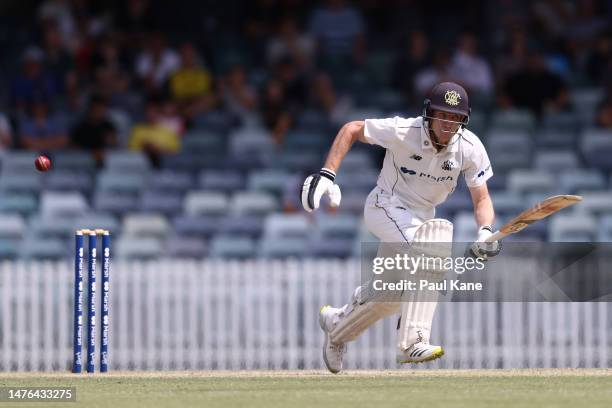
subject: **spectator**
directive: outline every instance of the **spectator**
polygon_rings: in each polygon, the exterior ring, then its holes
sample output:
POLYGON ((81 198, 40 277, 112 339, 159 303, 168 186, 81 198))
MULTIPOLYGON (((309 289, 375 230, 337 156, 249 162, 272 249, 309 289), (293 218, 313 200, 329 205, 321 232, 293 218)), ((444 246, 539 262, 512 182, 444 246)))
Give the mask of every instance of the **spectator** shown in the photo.
POLYGON ((541 0, 531 3, 531 9, 532 18, 535 24, 536 32, 540 38, 545 38, 548 40, 553 40, 561 37, 567 30, 570 25, 575 14, 575 8, 573 2, 566 0, 541 0))
POLYGON ((12 142, 13 135, 11 125, 9 120, 7 116, 0 112, 0 157, 4 155, 6 149, 11 147, 13 143, 12 142))
POLYGON ((139 56, 136 61, 136 71, 143 84, 147 91, 153 93, 161 90, 169 78, 179 67, 180 61, 179 57, 175 51, 167 47, 165 38, 162 33, 154 33, 149 36, 145 50, 139 56))
POLYGON ((180 147, 180 142, 178 134, 173 131, 161 122, 162 117, 160 104, 158 100, 149 100, 145 108, 145 121, 135 125, 132 130, 128 146, 131 150, 142 150, 148 155, 153 165, 157 167, 160 163, 161 157, 165 154, 175 153, 179 151, 180 147))
POLYGON ((435 53, 433 59, 433 63, 417 72, 414 78, 414 83, 413 88, 416 93, 416 97, 421 98, 428 93, 435 84, 446 80, 450 80, 451 76, 449 70, 449 54, 447 50, 443 48, 439 48, 435 53))
POLYGON ((99 166, 103 165, 106 149, 117 146, 117 133, 115 127, 108 117, 108 106, 106 100, 99 96, 94 96, 90 102, 86 117, 75 126, 71 133, 71 147, 87 150, 91 152, 99 166))
POLYGON ((35 100, 40 99, 52 100, 59 92, 60 87, 51 74, 45 71, 42 63, 44 56, 43 52, 37 47, 30 47, 25 50, 22 60, 23 61, 22 72, 11 81, 11 102, 17 111, 22 111, 35 100))
POLYGON ((277 33, 269 40, 267 48, 267 61, 269 66, 273 66, 282 60, 289 58, 295 61, 301 71, 305 72, 310 70, 313 59, 315 48, 314 40, 308 34, 299 32, 298 22, 294 17, 288 16, 281 20, 277 33))
POLYGON ((352 7, 348 6, 346 0, 325 0, 325 7, 319 7, 313 13, 310 20, 310 30, 316 41, 319 49, 323 56, 353 56, 359 61, 363 55, 364 45, 364 37, 365 25, 362 16, 357 10, 352 7))
POLYGON ((37 151, 47 151, 59 149, 67 147, 68 143, 66 128, 58 116, 50 115, 48 103, 44 100, 37 100, 30 103, 28 114, 21 119, 19 129, 19 145, 24 148, 37 151))
POLYGON ((116 14, 116 23, 125 38, 125 45, 128 47, 137 47, 141 45, 141 41, 144 40, 144 34, 153 31, 156 27, 152 13, 149 0, 129 0, 124 3, 124 7, 116 14))
POLYGON ((334 88, 332 81, 329 75, 325 73, 319 73, 313 81, 310 87, 311 93, 310 97, 311 107, 317 111, 321 112, 335 125, 341 126, 352 108, 352 102, 350 98, 346 96, 339 96, 334 88))
POLYGON ((92 66, 98 69, 106 69, 111 71, 115 74, 125 73, 128 72, 128 66, 125 55, 123 55, 121 48, 120 50, 119 42, 116 36, 108 34, 104 36, 100 39, 93 55, 92 56, 92 66))
POLYGON ((606 74, 612 72, 612 30, 609 30, 599 35, 596 41, 595 45, 587 59, 586 66, 586 71, 588 74, 591 81, 595 83, 602 83, 605 79, 606 74))
POLYGON ((99 68, 94 71, 95 77, 95 81, 92 85, 93 92, 107 100, 110 106, 114 110, 119 110, 135 116, 142 111, 142 97, 140 93, 131 89, 132 84, 130 76, 125 72, 117 71, 107 68, 99 68))
POLYGON ((184 43, 180 49, 180 64, 177 70, 173 74, 170 79, 169 87, 173 98, 178 104, 185 117, 192 118, 199 113, 213 107, 216 102, 213 90, 213 79, 211 74, 204 68, 196 49, 192 43, 184 43))
POLYGON ((428 40, 424 32, 419 30, 415 30, 410 33, 406 42, 400 48, 400 52, 395 61, 393 71, 393 84, 401 93, 405 95, 407 100, 411 101, 414 96, 413 79, 417 73, 425 68, 430 61, 428 40))
POLYGON ((44 30, 43 43, 44 41, 44 67, 47 72, 54 77, 55 82, 70 90, 75 90, 77 83, 74 68, 74 63, 72 57, 63 44, 60 32, 55 24, 48 24, 44 30))
POLYGON ((285 102, 291 110, 296 110, 304 106, 308 93, 308 84, 305 75, 300 71, 298 66, 292 58, 285 58, 276 65, 273 71, 274 77, 282 83, 284 90, 284 96, 285 102))
POLYGON ((286 103, 285 94, 285 89, 282 82, 276 79, 271 79, 265 86, 264 93, 262 99, 261 113, 263 118, 264 125, 272 132, 272 137, 277 144, 282 144, 285 134, 290 128, 293 122, 293 116, 286 103))
POLYGON ((527 65, 513 75, 509 77, 504 86, 501 104, 506 107, 510 106, 528 109, 538 116, 545 111, 558 111, 569 107, 569 95, 565 84, 561 77, 551 71, 546 65, 542 53, 535 51, 531 51, 527 59, 527 65))
POLYGON ((179 113, 177 105, 172 99, 168 98, 164 98, 160 105, 160 118, 159 123, 164 126, 165 126, 173 132, 180 136, 184 133, 185 129, 185 122, 179 113))
POLYGON ((527 34, 523 29, 517 28, 510 33, 506 48, 495 61, 495 75, 497 83, 504 83, 508 77, 514 74, 525 66, 527 57, 527 34))
POLYGON ((596 115, 596 125, 601 128, 612 129, 612 82, 611 80, 606 88, 607 92, 603 100, 600 104, 597 110, 596 115))
POLYGON ((76 23, 69 0, 45 0, 40 6, 38 10, 38 16, 43 24, 48 23, 54 24, 59 32, 62 42, 68 49, 73 50, 75 49, 76 23))
POLYGON ((468 91, 484 96, 491 95, 493 88, 493 80, 491 70, 488 63, 481 57, 477 53, 477 39, 474 33, 469 32, 465 32, 460 36, 457 49, 450 64, 449 71, 450 75, 458 82, 465 86, 468 91))
POLYGON ((243 122, 252 114, 257 105, 257 95, 255 90, 248 84, 244 67, 241 65, 235 65, 228 72, 220 83, 220 88, 223 101, 225 108, 232 114, 238 118, 243 122))

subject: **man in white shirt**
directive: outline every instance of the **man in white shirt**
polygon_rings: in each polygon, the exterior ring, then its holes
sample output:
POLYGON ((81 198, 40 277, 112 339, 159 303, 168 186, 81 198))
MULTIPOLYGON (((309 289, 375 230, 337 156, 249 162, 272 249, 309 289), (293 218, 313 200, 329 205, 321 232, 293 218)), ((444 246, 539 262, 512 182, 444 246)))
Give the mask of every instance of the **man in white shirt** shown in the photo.
MULTIPOLYGON (((340 188, 334 181, 341 162, 355 141, 380 145, 386 149, 384 163, 376 186, 369 195, 365 204, 364 215, 366 226, 384 243, 405 243, 420 242, 426 236, 452 241, 452 224, 446 220, 434 219, 435 207, 443 202, 455 190, 459 174, 463 173, 473 201, 475 218, 479 227, 477 239, 470 249, 474 255, 485 259, 497 255, 501 247, 498 242, 488 243, 484 241, 492 234, 494 211, 486 182, 493 174, 487 153, 481 141, 470 131, 466 129, 470 113, 468 95, 464 88, 452 82, 443 82, 434 86, 425 102, 422 116, 411 118, 366 119, 345 124, 336 136, 324 166, 319 173, 311 175, 305 180, 302 191, 302 203, 307 212, 317 210, 322 195, 328 195, 332 206, 339 206, 341 198, 340 188)), ((355 339, 372 324, 382 318, 398 312, 399 303, 368 301, 367 295, 362 293, 362 287, 358 287, 349 303, 340 308, 322 307, 320 314, 320 324, 326 335, 323 353, 324 360, 329 370, 334 373, 340 372, 347 342, 355 339)), ((426 300, 402 306, 402 326, 398 335, 398 363, 414 363, 432 360, 443 355, 442 347, 429 344, 429 334, 437 302, 426 300)))

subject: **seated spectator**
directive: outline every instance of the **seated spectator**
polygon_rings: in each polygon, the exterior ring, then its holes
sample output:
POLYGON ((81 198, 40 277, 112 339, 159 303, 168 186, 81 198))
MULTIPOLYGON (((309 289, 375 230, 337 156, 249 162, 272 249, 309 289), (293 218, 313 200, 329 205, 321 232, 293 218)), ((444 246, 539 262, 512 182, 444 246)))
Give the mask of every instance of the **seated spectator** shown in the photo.
POLYGON ((158 100, 149 100, 145 109, 145 118, 144 122, 138 123, 133 127, 128 145, 131 150, 142 150, 148 155, 153 165, 158 166, 163 155, 179 152, 180 146, 180 140, 178 134, 162 123, 161 108, 158 100))
POLYGON ((220 91, 222 99, 226 109, 238 118, 243 122, 247 120, 257 106, 257 94, 253 87, 248 84, 244 67, 241 65, 234 65, 225 76, 220 83, 220 91))
POLYGON ((76 87, 77 83, 76 74, 74 70, 74 62, 70 54, 64 45, 57 25, 50 23, 45 27, 43 37, 44 67, 47 72, 54 77, 54 81, 69 92, 71 91, 76 92, 76 87))
POLYGON ((179 68, 180 60, 176 52, 172 49, 167 47, 165 37, 160 33, 151 34, 146 43, 147 47, 138 57, 136 61, 136 72, 147 90, 152 93, 160 91, 173 72, 179 68))
POLYGON ((277 63, 284 59, 289 58, 294 59, 302 72, 308 71, 312 65, 315 48, 314 40, 305 33, 300 32, 297 20, 293 16, 285 17, 280 21, 277 34, 270 39, 267 46, 267 61, 269 66, 273 66, 277 63))
POLYGON ((308 84, 305 75, 300 71, 298 66, 292 58, 285 58, 276 65, 273 70, 274 78, 278 80, 282 83, 284 90, 284 95, 285 103, 288 104, 290 109, 297 109, 303 107, 308 94, 308 84))
POLYGON ((538 116, 545 111, 557 111, 565 109, 569 107, 569 95, 566 85, 560 76, 551 71, 546 65, 543 56, 540 52, 532 50, 529 54, 526 66, 509 77, 505 83, 503 88, 503 92, 500 103, 503 107, 512 107, 528 109, 538 116))
POLYGON ((336 91, 329 75, 325 73, 319 73, 313 81, 310 87, 311 92, 310 97, 310 104, 312 108, 325 114, 331 122, 336 126, 342 126, 343 122, 350 111, 352 107, 352 100, 347 96, 339 96, 336 91))
POLYGON ((607 92, 603 100, 600 104, 597 110, 596 117, 596 122, 597 126, 603 128, 612 129, 612 81, 610 81, 607 87, 607 92))
POLYGON ((42 98, 50 100, 58 94, 60 89, 60 85, 50 73, 44 70, 43 64, 44 54, 38 47, 30 47, 25 50, 22 60, 23 61, 22 72, 15 77, 11 82, 10 86, 11 92, 11 103, 17 111, 23 112, 34 100, 42 98))
POLYGON ((497 83, 504 83, 507 78, 523 68, 526 63, 527 53, 527 32, 520 28, 515 28, 509 34, 509 38, 500 56, 495 59, 495 79, 497 83))
POLYGON ((185 130, 185 122, 179 113, 177 105, 172 99, 168 98, 164 98, 160 105, 160 116, 159 123, 165 126, 173 132, 178 135, 182 135, 185 130))
POLYGON ((19 145, 26 149, 38 151, 49 151, 64 148, 68 145, 68 138, 65 126, 58 116, 50 115, 48 103, 43 100, 38 100, 31 103, 28 114, 23 117, 20 121, 19 130, 19 145))
POLYGON ((12 142, 12 130, 10 122, 7 116, 0 112, 0 158, 5 154, 6 149, 11 147, 13 143, 12 142))
POLYGON ((491 94, 493 90, 493 80, 491 70, 486 60, 477 54, 477 38, 472 32, 465 32, 460 36, 456 52, 451 61, 449 69, 449 73, 455 80, 463 85, 470 91, 486 96, 491 94))
POLYGON ((213 91, 213 79, 211 74, 204 68, 197 51, 195 47, 192 43, 184 43, 180 49, 180 64, 170 78, 169 85, 170 92, 174 100, 178 103, 181 110, 187 118, 192 118, 197 114, 203 111, 208 110, 214 105, 215 99, 213 91))
POLYGON ((117 137, 115 127, 108 117, 108 106, 106 100, 99 96, 94 96, 90 102, 86 117, 75 126, 71 133, 71 147, 87 150, 91 152, 99 166, 103 165, 106 149, 117 146, 117 137))
POLYGON ((357 61, 363 56, 364 48, 364 37, 365 25, 362 17, 358 10, 348 5, 346 0, 326 0, 324 6, 316 9, 313 13, 310 20, 310 31, 316 40, 318 48, 323 56, 353 56, 357 61))
POLYGON ((433 63, 417 72, 414 78, 414 83, 413 88, 415 92, 415 96, 420 99, 428 93, 435 84, 443 81, 452 79, 449 70, 449 54, 447 50, 440 48, 435 53, 433 59, 433 63))
POLYGON ((612 29, 599 35, 595 42, 595 45, 587 59, 585 68, 592 82, 596 83, 600 83, 606 79, 606 75, 612 71, 612 29))
POLYGON ((407 41, 400 48, 400 52, 396 58, 393 69, 393 85, 405 96, 408 101, 412 101, 414 97, 413 80, 414 76, 428 65, 430 60, 428 39, 423 31, 415 30, 409 34, 407 41))
POLYGON ((293 116, 286 102, 284 85, 279 81, 272 78, 265 86, 261 107, 261 114, 263 118, 264 125, 272 132, 272 137, 277 144, 282 144, 285 134, 290 128, 293 122, 293 116))

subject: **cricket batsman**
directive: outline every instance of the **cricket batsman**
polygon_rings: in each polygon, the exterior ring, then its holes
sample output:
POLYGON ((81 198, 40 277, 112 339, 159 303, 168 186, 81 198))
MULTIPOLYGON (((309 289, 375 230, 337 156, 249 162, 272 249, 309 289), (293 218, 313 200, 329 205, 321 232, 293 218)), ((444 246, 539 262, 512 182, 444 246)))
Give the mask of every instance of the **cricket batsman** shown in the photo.
MULTIPOLYGON (((339 206, 341 199, 340 187, 334 181, 343 159, 355 141, 379 145, 386 149, 384 161, 376 186, 367 197, 364 212, 366 227, 384 243, 400 243, 411 245, 418 242, 439 241, 452 242, 453 224, 447 220, 434 218, 436 206, 444 202, 455 189, 459 175, 463 173, 471 195, 478 234, 470 248, 472 255, 486 259, 499 253, 502 245, 498 242, 485 242, 492 233, 494 209, 487 187, 487 180, 494 174, 484 146, 475 134, 466 128, 470 115, 468 94, 462 86, 451 82, 442 82, 433 87, 424 103, 422 115, 415 118, 400 118, 370 119, 346 123, 337 134, 323 167, 318 174, 309 175, 303 184, 301 199, 304 209, 310 213, 319 208, 321 197, 327 195, 332 206, 339 206)), ((325 334, 323 357, 327 367, 333 374, 341 371, 347 343, 355 339, 370 326, 382 318, 401 312, 397 343, 397 363, 417 363, 436 359, 444 354, 443 348, 429 343, 430 333, 437 301, 419 299, 418 294, 402 302, 388 302, 372 301, 361 287, 356 288, 349 303, 339 308, 324 305, 319 314, 320 325, 325 334)))

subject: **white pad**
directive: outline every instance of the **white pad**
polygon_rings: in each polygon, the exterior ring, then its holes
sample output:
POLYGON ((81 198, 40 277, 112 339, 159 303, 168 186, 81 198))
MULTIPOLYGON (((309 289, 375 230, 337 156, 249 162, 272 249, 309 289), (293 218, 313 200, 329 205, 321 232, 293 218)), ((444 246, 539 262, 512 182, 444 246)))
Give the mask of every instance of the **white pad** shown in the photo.
MULTIPOLYGON (((432 323, 437 304, 438 296, 437 291, 427 290, 416 290, 403 293, 401 311, 401 322, 398 334, 398 347, 401 353, 417 342, 429 342, 432 323)), ((443 219, 433 219, 424 223, 417 231, 410 251, 412 256, 423 255, 430 258, 444 258, 452 256, 452 244, 453 224, 443 219)), ((447 271, 439 268, 440 263, 433 263, 417 270, 413 278, 417 280, 425 279, 431 282, 438 282, 442 280, 447 271)))
POLYGON ((400 302, 389 302, 371 301, 362 297, 362 286, 356 288, 351 302, 343 307, 339 315, 337 315, 334 322, 335 326, 330 333, 330 341, 335 344, 342 344, 354 340, 373 324, 383 318, 398 312, 400 308, 400 302))
MULTIPOLYGON (((382 292, 373 293, 369 289, 368 282, 362 286, 357 287, 354 292, 350 303, 343 306, 340 313, 334 319, 334 327, 330 333, 330 339, 333 344, 341 344, 355 339, 364 332, 367 328, 381 319, 399 312, 401 304, 401 299, 400 295, 396 296, 394 300, 388 293, 382 292)), ((381 244, 378 249, 377 257, 391 257, 406 244, 401 243, 397 245, 393 244, 381 244)))

